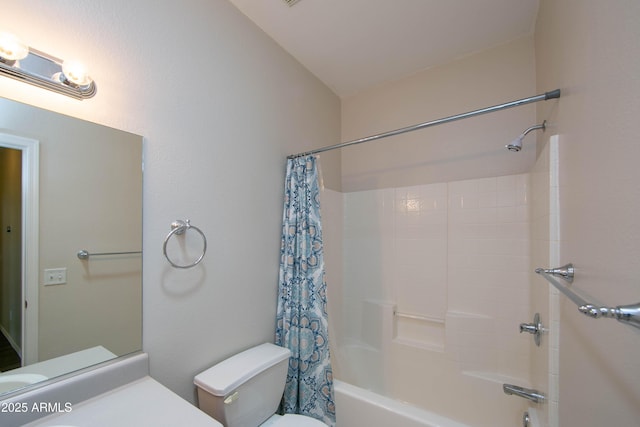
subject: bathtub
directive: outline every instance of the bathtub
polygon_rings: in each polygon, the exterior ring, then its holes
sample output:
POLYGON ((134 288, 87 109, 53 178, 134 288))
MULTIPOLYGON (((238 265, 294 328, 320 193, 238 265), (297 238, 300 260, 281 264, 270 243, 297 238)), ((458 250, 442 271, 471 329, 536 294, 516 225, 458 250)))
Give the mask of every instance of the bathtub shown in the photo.
POLYGON ((439 415, 375 393, 352 385, 339 380, 334 380, 334 386, 337 422, 335 427, 386 427, 390 426, 397 427, 471 427, 439 415))

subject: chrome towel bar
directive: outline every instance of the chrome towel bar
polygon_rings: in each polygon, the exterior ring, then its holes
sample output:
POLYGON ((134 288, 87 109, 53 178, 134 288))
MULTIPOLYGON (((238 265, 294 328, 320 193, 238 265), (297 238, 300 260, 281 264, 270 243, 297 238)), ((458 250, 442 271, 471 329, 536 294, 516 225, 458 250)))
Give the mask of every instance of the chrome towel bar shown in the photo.
POLYGON ((559 277, 570 283, 573 283, 574 275, 575 271, 573 265, 570 263, 561 267, 549 269, 536 269, 536 273, 540 273, 539 270, 544 273, 549 274, 556 277, 559 277))
POLYGON ((538 268, 534 271, 543 277, 552 285, 577 305, 580 312, 593 318, 612 318, 640 329, 640 303, 613 307, 601 307, 590 303, 576 293, 568 286, 558 281, 555 277, 560 277, 568 281, 573 281, 574 272, 574 268, 572 264, 568 264, 564 266, 554 269, 548 269, 538 268))
POLYGON ((86 260, 94 256, 104 256, 119 255, 138 254, 142 254, 142 251, 136 251, 118 252, 96 253, 91 253, 84 249, 77 251, 77 257, 82 260, 86 260))

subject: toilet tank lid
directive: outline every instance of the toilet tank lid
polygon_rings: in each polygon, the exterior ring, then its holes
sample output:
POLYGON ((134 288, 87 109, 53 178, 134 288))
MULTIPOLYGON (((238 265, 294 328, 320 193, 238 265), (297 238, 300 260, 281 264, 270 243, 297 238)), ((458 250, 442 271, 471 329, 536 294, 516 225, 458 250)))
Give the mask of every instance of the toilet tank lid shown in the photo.
POLYGON ((219 363, 199 374, 194 379, 194 384, 212 394, 218 396, 225 396, 232 392, 245 382, 267 369, 290 357, 290 350, 270 343, 264 343, 235 355, 219 363))

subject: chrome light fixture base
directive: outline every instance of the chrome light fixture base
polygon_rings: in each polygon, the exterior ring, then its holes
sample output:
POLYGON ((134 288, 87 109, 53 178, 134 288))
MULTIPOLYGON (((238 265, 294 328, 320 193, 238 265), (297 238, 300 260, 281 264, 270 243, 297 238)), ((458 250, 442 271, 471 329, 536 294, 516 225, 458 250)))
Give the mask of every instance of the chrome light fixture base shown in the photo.
POLYGON ((65 78, 63 71, 63 61, 47 54, 29 47, 28 56, 19 60, 10 60, 0 57, 0 74, 13 79, 27 83, 81 100, 93 97, 97 90, 95 82, 91 81, 86 85, 77 85, 65 78))

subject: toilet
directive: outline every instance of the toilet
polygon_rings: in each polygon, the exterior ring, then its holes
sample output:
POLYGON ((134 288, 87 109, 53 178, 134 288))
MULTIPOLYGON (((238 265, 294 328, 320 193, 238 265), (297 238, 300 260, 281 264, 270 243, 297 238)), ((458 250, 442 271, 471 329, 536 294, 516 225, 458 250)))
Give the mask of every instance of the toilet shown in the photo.
POLYGON ((282 416, 275 414, 283 395, 288 367, 288 363, 291 352, 287 349, 270 343, 265 343, 235 355, 219 363, 196 376, 193 381, 197 388, 198 404, 200 409, 227 427, 327 427, 324 423, 308 416, 288 414, 282 416))

